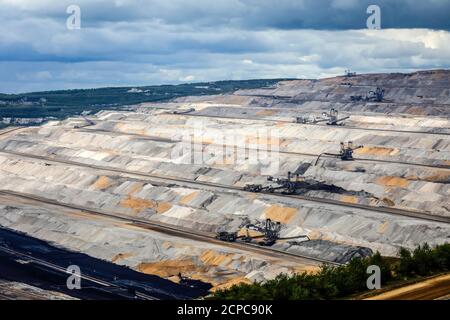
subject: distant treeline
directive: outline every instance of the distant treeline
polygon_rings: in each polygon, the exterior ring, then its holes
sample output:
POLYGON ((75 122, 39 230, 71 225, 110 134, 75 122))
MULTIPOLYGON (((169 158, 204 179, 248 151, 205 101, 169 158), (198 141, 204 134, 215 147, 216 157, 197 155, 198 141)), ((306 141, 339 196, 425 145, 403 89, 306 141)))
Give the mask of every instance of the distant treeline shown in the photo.
POLYGON ((368 277, 367 268, 372 265, 379 266, 381 271, 381 281, 382 285, 423 276, 428 276, 442 272, 450 271, 450 244, 444 244, 431 248, 427 243, 411 251, 402 248, 399 253, 400 257, 396 259, 383 257, 378 253, 366 258, 354 258, 348 264, 340 266, 322 266, 319 272, 315 274, 302 273, 291 276, 281 274, 274 279, 263 283, 245 284, 235 285, 228 289, 215 292, 210 299, 233 300, 289 300, 330 299, 345 298, 355 294, 362 293, 368 290, 366 282, 368 277))
POLYGON ((86 110, 90 110, 94 112, 107 109, 117 109, 125 105, 131 105, 146 102, 153 102, 166 101, 174 98, 186 96, 212 95, 232 92, 241 89, 250 89, 271 86, 284 79, 274 79, 272 80, 258 80, 226 81, 173 85, 150 86, 140 87, 125 87, 109 88, 66 90, 27 93, 21 94, 0 94, 0 118, 4 117, 27 118, 37 118, 54 117, 59 119, 78 114, 86 110))

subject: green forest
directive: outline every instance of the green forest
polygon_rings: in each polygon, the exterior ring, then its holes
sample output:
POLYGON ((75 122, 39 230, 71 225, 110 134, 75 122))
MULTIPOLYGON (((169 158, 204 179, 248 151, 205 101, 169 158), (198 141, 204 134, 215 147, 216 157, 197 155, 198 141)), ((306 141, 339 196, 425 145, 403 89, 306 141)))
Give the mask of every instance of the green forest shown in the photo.
POLYGON ((382 257, 379 253, 362 259, 354 258, 348 264, 337 266, 323 265, 318 273, 313 274, 303 273, 290 276, 282 274, 271 280, 264 283, 245 284, 235 285, 228 289, 215 292, 210 299, 229 300, 300 300, 341 299, 350 297, 356 294, 368 291, 366 283, 368 277, 367 268, 372 265, 380 266, 381 273, 381 284, 385 285, 426 276, 430 276, 438 273, 450 271, 450 244, 446 243, 432 248, 427 244, 418 247, 412 251, 405 249, 400 250, 398 259, 382 257))
POLYGON ((174 98, 186 96, 214 95, 227 93, 242 89, 249 89, 272 86, 284 79, 275 79, 271 80, 258 80, 224 81, 201 83, 136 87, 124 87, 89 89, 64 90, 28 93, 20 94, 0 94, 0 118, 40 118, 53 117, 57 119, 63 119, 67 117, 79 114, 83 111, 88 110, 95 113, 101 110, 110 109, 120 109, 124 106, 147 102, 160 102, 167 101, 174 98))

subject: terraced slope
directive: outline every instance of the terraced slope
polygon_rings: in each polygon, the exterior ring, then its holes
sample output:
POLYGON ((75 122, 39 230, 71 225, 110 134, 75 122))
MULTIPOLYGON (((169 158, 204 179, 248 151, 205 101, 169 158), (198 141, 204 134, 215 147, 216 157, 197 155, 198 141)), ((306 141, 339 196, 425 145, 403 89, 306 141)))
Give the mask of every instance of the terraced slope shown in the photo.
POLYGON ((178 273, 213 283, 216 288, 237 282, 268 279, 281 271, 315 270, 320 262, 344 263, 355 256, 363 256, 377 250, 386 255, 396 255, 400 247, 412 248, 425 242, 433 245, 448 242, 450 238, 450 118, 450 71, 433 71, 410 74, 374 75, 280 82, 276 87, 240 91, 228 95, 182 98, 165 104, 141 104, 128 111, 103 111, 91 117, 96 125, 90 125, 81 118, 72 118, 40 126, 0 132, 0 225, 76 250, 175 280, 178 273), (214 234, 220 230, 246 232, 240 227, 247 222, 261 221, 267 218, 282 223, 281 234, 283 238, 270 248, 259 249, 245 244, 232 245, 213 240, 214 234), (246 192, 242 189, 248 184, 268 185, 267 177, 284 178, 288 172, 299 172, 303 180, 320 182, 321 188, 300 190, 295 194, 246 192), (332 106, 342 116, 350 116, 343 126, 295 123, 295 118, 301 116, 318 117, 332 106), (384 102, 350 101, 351 95, 362 95, 378 86, 386 89, 384 102), (355 161, 342 161, 337 155, 341 141, 364 146, 354 152, 355 161))

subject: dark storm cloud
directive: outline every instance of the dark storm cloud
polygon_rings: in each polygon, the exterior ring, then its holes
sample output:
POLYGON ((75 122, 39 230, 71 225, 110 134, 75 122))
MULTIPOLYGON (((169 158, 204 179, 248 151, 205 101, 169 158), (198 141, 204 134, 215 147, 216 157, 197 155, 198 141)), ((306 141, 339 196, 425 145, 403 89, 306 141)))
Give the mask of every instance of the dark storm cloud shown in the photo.
POLYGON ((49 17, 55 19, 62 19, 61 14, 69 4, 79 4, 83 9, 83 20, 89 25, 95 25, 107 22, 133 21, 153 19, 172 25, 188 25, 198 27, 224 26, 240 28, 261 29, 267 28, 286 29, 300 29, 337 30, 365 28, 365 23, 367 16, 366 10, 369 5, 379 5, 382 11, 383 28, 425 28, 445 30, 450 30, 450 1, 446 0, 296 0, 187 0, 106 0, 88 1, 84 0, 38 1, 44 5, 33 4, 32 1, 0 1, 4 12, 12 12, 18 8, 22 11, 16 13, 18 17, 28 14, 36 14, 42 17, 49 17))
POLYGON ((93 5, 94 10, 86 12, 86 18, 91 22, 108 21, 126 21, 132 19, 159 19, 168 24, 185 24, 200 27, 223 25, 240 28, 253 29, 275 28, 280 29, 309 29, 328 30, 360 29, 366 27, 365 22, 367 18, 366 8, 373 4, 381 7, 383 28, 424 28, 450 30, 450 1, 446 0, 314 0, 225 0, 199 0, 195 1, 163 0, 155 1, 119 1, 119 7, 112 1, 103 2, 93 5))
POLYGON ((449 68, 450 44, 449 19, 450 1, 440 0, 384 0, 378 1, 348 0, 66 0, 0 0, 0 92, 34 91, 48 89, 87 87, 111 85, 135 85, 252 78, 319 77, 341 74, 348 67, 360 72, 407 71, 426 68, 449 68), (366 30, 367 7, 370 3, 381 6, 382 30, 366 30), (66 25, 66 7, 75 3, 81 7, 81 30, 67 30, 66 25))

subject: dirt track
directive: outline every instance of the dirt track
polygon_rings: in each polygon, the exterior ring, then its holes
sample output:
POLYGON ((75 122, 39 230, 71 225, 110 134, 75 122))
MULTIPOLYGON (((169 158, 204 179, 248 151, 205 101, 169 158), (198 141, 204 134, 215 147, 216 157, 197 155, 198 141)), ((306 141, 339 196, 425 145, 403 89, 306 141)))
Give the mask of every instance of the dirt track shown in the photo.
POLYGON ((376 296, 371 297, 366 300, 430 300, 437 299, 450 295, 450 274, 446 274, 448 275, 441 276, 423 281, 418 283, 389 291, 376 296))

